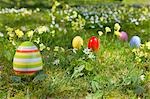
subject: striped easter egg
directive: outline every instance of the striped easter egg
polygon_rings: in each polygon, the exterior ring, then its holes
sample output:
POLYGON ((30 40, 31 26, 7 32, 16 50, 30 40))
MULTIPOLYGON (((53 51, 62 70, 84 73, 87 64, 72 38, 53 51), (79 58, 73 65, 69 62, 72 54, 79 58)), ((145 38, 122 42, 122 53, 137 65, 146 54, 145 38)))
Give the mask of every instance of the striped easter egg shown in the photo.
POLYGON ((19 74, 23 75, 21 74, 26 75, 31 75, 35 73, 40 70, 42 70, 43 66, 41 55, 38 49, 32 42, 26 41, 27 42, 23 42, 17 49, 13 59, 13 68, 15 72, 15 73, 19 75, 19 74))

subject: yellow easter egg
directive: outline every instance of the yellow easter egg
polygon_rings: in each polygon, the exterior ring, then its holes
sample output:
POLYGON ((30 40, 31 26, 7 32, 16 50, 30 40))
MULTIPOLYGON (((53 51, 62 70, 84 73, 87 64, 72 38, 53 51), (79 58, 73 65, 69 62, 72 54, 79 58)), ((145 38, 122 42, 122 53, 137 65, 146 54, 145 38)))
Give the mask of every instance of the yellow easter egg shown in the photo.
POLYGON ((74 39, 72 40, 72 44, 73 48, 80 49, 81 47, 82 45, 83 47, 83 39, 79 36, 78 36, 74 37, 74 39))

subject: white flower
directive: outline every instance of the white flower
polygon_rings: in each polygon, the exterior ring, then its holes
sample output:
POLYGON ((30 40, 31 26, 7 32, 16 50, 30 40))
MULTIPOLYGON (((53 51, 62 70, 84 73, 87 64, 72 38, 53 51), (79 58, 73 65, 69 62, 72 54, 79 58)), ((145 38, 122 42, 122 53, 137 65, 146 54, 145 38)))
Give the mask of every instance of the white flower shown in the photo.
POLYGON ((91 16, 90 20, 93 25, 94 23, 94 16, 91 16))
POLYGON ((105 29, 106 33, 111 32, 111 29, 109 27, 105 27, 105 29))
POLYGON ((0 32, 0 37, 3 37, 4 35, 4 34, 0 32))
POLYGON ((52 23, 50 26, 52 29, 54 27, 52 23))
POLYGON ((40 46, 40 51, 41 51, 47 47, 42 43, 38 46, 40 46))
POLYGON ((25 26, 21 26, 21 30, 24 31, 28 30, 27 29, 25 26))
POLYGON ((43 32, 48 32, 49 30, 50 29, 46 26, 41 26, 37 28, 37 32, 40 34, 45 33, 43 32))
POLYGON ((59 28, 59 24, 55 24, 55 27, 58 28, 59 28))
POLYGON ((103 34, 103 32, 102 31, 98 31, 99 36, 102 36, 103 34))
POLYGON ((73 16, 71 17, 76 18, 78 14, 76 11, 75 11, 73 11, 73 16))
POLYGON ((38 38, 35 40, 33 41, 36 42, 38 45, 40 42, 40 38, 38 38))
POLYGON ((88 58, 93 59, 96 57, 92 54, 94 53, 90 53, 88 56, 88 58))
POLYGON ((77 49, 75 47, 72 51, 76 54, 77 49))
POLYGON ((59 51, 59 46, 55 46, 54 51, 57 52, 59 51))
POLYGON ((55 25, 55 21, 53 19, 52 24, 55 25))
POLYGON ((145 75, 141 75, 140 78, 143 82, 145 78, 145 75))
POLYGON ((39 8, 35 8, 37 9, 35 10, 39 12, 41 10, 39 8))
POLYGON ((65 52, 65 49, 62 47, 60 47, 61 51, 64 52, 65 52))
POLYGON ((28 31, 27 34, 28 37, 32 37, 34 32, 35 31, 30 30, 32 31, 28 31))
POLYGON ((45 48, 49 51, 50 49, 50 47, 45 48))
POLYGON ((55 61, 51 64, 55 65, 59 65, 60 61, 61 60, 58 59, 54 60, 55 61))
POLYGON ((58 28, 59 32, 60 31, 64 30, 62 28, 58 28))
POLYGON ((12 45, 14 45, 15 47, 16 44, 14 40, 12 41, 12 45))
POLYGON ((91 49, 87 48, 83 50, 84 53, 88 55, 89 54, 90 54, 91 49))

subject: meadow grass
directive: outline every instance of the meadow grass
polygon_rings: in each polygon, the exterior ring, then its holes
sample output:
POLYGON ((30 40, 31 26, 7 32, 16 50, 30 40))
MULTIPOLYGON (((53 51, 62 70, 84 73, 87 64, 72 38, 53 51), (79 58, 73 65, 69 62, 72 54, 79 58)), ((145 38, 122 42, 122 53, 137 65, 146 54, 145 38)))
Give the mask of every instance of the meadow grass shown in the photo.
MULTIPOLYGON (((5 38, 0 39, 0 53, 5 53, 0 55, 0 65, 3 69, 0 69, 0 99, 39 99, 37 98, 45 99, 54 98, 58 99, 62 98, 79 99, 98 99, 102 98, 111 99, 122 99, 139 98, 150 98, 150 66, 150 59, 148 58, 139 62, 135 59, 136 55, 132 52, 133 48, 130 48, 129 44, 129 40, 126 42, 120 41, 112 32, 105 34, 105 33, 101 36, 98 35, 99 28, 92 29, 88 28, 78 31, 70 30, 71 26, 67 26, 68 30, 66 34, 62 32, 55 32, 58 34, 54 37, 50 37, 49 35, 43 35, 43 42, 47 42, 45 44, 50 47, 49 51, 45 50, 41 51, 42 56, 44 64, 43 70, 32 76, 19 76, 15 75, 13 70, 12 59, 15 52, 15 48, 11 46, 8 39, 10 37, 6 36, 5 38), (87 59, 87 56, 82 51, 87 47, 87 43, 89 39, 93 35, 98 37, 100 40, 100 49, 97 53, 93 53, 96 58, 92 59, 87 59), (79 35, 83 38, 84 42, 83 48, 77 51, 76 54, 72 52, 72 39, 77 35, 79 35), (55 59, 59 59, 60 61, 58 65, 53 64, 55 59), (59 46, 59 51, 54 51, 56 46, 59 46), (10 50, 13 50, 8 53, 6 53, 10 50), (83 64, 86 67, 82 68, 83 64), (64 51, 60 48, 64 48, 64 51)), ((16 30, 25 27, 29 30, 33 30, 38 27, 43 25, 46 26, 50 26, 51 20, 49 9, 41 9, 41 11, 34 13, 30 15, 14 14, 0 14, 0 31, 6 35, 7 35, 6 27, 11 27, 16 30)), ((138 26, 128 23, 121 24, 122 30, 128 31, 129 39, 134 35, 139 35, 144 43, 150 40, 149 32, 150 20, 148 19, 138 26), (139 33, 143 29, 145 33, 139 33)), ((109 25, 113 23, 106 23, 109 25)), ((62 18, 58 16, 58 18, 62 18)))

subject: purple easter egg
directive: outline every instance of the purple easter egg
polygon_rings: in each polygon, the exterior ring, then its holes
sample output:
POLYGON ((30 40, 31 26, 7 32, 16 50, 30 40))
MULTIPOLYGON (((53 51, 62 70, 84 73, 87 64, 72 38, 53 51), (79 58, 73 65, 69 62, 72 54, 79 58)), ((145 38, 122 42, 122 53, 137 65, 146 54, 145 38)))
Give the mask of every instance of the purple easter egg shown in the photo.
POLYGON ((141 44, 141 40, 140 37, 136 36, 133 36, 130 41, 130 47, 134 47, 139 48, 141 44))
POLYGON ((128 36, 126 32, 123 31, 121 32, 120 33, 119 39, 123 41, 127 41, 128 40, 128 36))

